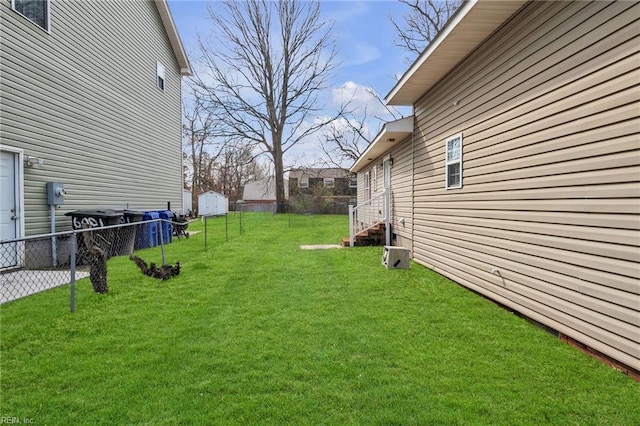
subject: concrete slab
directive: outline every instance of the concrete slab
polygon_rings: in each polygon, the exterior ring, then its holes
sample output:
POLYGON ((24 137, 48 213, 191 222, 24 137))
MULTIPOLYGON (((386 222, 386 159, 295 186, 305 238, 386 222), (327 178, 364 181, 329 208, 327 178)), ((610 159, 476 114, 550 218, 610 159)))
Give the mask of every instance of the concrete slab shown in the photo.
MULTIPOLYGON (((70 282, 70 270, 19 270, 17 271, 5 273, 0 275, 0 304, 14 300, 67 284, 70 282)), ((89 276, 89 272, 81 271, 76 271, 76 281, 89 276)))
POLYGON ((301 250, 320 250, 342 248, 342 246, 337 244, 323 244, 319 245, 300 245, 301 250))

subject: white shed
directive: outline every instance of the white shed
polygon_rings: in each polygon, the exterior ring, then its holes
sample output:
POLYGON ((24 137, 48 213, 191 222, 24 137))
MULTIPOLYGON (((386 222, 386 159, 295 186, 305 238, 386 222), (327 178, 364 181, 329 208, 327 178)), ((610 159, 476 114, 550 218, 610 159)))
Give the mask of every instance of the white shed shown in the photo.
POLYGON ((210 191, 200 194, 198 197, 198 215, 202 216, 223 215, 228 213, 228 198, 221 194, 214 191, 210 191))

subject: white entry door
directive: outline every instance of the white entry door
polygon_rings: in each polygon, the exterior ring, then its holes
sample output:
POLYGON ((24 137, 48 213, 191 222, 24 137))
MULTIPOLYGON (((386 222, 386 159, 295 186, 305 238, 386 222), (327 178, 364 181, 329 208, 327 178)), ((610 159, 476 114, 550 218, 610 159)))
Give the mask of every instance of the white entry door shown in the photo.
MULTIPOLYGON (((0 151, 0 241, 13 239, 18 237, 19 233, 19 216, 18 191, 17 187, 18 179, 18 154, 12 152, 0 151)), ((18 265, 18 243, 2 243, 0 249, 0 268, 6 268, 18 265)))

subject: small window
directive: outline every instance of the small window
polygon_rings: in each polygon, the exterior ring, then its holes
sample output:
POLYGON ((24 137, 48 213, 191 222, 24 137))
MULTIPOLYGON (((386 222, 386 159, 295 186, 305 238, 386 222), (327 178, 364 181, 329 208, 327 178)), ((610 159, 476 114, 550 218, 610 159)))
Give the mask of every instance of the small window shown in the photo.
POLYGON ((309 181, 308 177, 301 177, 299 181, 299 187, 304 188, 308 188, 309 186, 309 181))
POLYGON ((159 62, 157 62, 157 86, 160 90, 164 91, 165 87, 165 67, 159 62))
POLYGON ((324 178, 323 181, 324 187, 329 188, 334 188, 335 182, 334 178, 324 178))
POLYGON ((356 174, 352 174, 350 177, 349 184, 349 188, 357 188, 358 181, 357 176, 356 174))
POLYGON ((446 139, 446 188, 462 188, 462 155, 463 135, 461 133, 446 139))
POLYGON ((50 0, 12 0, 12 9, 19 13, 29 20, 48 32, 49 29, 49 12, 50 0))
POLYGON ((367 171, 364 176, 364 201, 367 201, 371 199, 371 171, 367 171))
POLYGON ((378 186, 378 165, 375 165, 372 170, 372 174, 371 191, 373 193, 377 192, 378 186))

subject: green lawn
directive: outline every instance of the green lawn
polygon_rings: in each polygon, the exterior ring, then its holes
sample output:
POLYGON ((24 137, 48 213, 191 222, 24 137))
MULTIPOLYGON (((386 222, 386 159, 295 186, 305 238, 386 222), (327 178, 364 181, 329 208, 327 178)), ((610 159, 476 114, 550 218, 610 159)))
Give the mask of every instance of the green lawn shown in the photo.
MULTIPOLYGON (((208 222, 208 249, 205 253, 203 232, 170 244, 166 247, 167 262, 182 261, 181 276, 162 282, 143 276, 125 256, 109 260, 109 295, 94 294, 87 279, 78 283, 77 314, 69 314, 69 287, 64 287, 1 306, 1 388, 0 417, 32 418, 34 424, 60 425, 91 424, 352 425, 543 425, 640 425, 640 384, 585 355, 489 301, 414 263, 409 270, 386 270, 380 265, 381 247, 302 251, 298 245, 335 243, 347 233, 347 217, 245 215, 243 236, 239 234, 237 216, 230 216, 227 243, 223 218, 208 222)), ((147 260, 159 263, 158 248, 136 253, 147 260)), ((202 223, 193 223, 188 230, 202 230, 202 223)))

